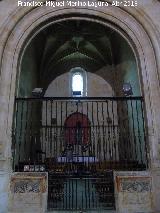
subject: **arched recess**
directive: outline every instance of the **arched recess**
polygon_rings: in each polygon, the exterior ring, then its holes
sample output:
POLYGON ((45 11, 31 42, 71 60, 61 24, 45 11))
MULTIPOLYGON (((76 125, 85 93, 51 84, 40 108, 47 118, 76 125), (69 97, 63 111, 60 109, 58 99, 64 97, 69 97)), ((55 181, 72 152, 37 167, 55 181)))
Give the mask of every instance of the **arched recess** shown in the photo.
POLYGON ((112 7, 102 8, 77 8, 65 8, 57 9, 49 7, 38 7, 40 8, 25 9, 24 11, 17 8, 16 14, 17 20, 14 21, 11 16, 10 19, 6 24, 5 28, 7 29, 1 38, 1 41, 5 44, 0 51, 1 55, 1 67, 0 90, 0 96, 1 100, 0 107, 0 124, 1 138, 3 146, 3 156, 7 159, 11 157, 11 141, 14 105, 14 101, 16 93, 16 88, 18 84, 21 60, 24 51, 28 43, 33 37, 36 34, 43 28, 53 23, 68 19, 82 19, 97 22, 110 27, 122 35, 128 42, 134 51, 139 69, 139 76, 141 80, 141 86, 145 100, 147 123, 149 135, 149 142, 151 146, 152 165, 157 166, 160 158, 157 147, 160 136, 160 122, 158 119, 159 109, 158 104, 160 101, 160 97, 158 75, 158 71, 156 57, 151 40, 141 24, 132 16, 121 8, 112 7))
POLYGON ((89 138, 90 134, 89 132, 90 126, 90 122, 87 116, 87 115, 77 112, 76 113, 72 113, 69 117, 66 118, 64 126, 65 130, 65 141, 67 145, 76 145, 74 144, 81 145, 87 145, 89 142, 89 138))

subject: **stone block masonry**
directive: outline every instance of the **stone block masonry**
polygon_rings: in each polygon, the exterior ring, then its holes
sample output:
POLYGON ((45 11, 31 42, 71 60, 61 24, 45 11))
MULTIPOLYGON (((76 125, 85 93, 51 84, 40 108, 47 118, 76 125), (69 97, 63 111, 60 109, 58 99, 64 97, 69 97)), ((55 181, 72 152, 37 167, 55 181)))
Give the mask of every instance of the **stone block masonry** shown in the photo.
POLYGON ((10 203, 9 212, 12 213, 30 213, 35 212, 42 213, 46 212, 47 208, 47 204, 48 184, 48 177, 47 173, 33 172, 35 173, 26 173, 20 172, 22 173, 13 173, 11 177, 10 190, 10 203))

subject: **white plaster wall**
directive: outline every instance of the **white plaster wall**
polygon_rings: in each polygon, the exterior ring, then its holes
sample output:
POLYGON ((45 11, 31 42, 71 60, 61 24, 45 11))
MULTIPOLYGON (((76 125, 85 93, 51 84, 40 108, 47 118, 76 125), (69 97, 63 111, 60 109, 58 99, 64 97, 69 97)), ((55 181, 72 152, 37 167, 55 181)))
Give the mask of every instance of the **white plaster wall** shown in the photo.
MULTIPOLYGON (((66 104, 65 99, 63 102, 54 100, 51 105, 49 102, 47 105, 47 111, 46 108, 46 103, 43 104, 42 115, 42 122, 44 126, 48 125, 49 127, 51 124, 51 117, 56 119, 57 122, 56 126, 64 126, 65 121, 68 116, 77 111, 88 116, 92 126, 99 126, 103 125, 106 126, 105 134, 101 127, 99 134, 94 128, 91 128, 91 135, 90 142, 92 147, 95 147, 94 155, 98 158, 104 159, 104 155, 110 159, 110 156, 108 147, 117 147, 112 149, 112 155, 114 160, 119 160, 118 151, 118 131, 117 104, 116 102, 112 102, 108 101, 109 103, 103 102, 103 112, 101 103, 98 104, 98 110, 96 101, 90 102, 82 102, 82 105, 79 103, 69 101, 66 108, 66 104), (111 125, 114 125, 115 127, 114 133, 108 133, 114 129, 108 126, 107 120, 108 116, 112 121, 111 125), (99 142, 99 146, 103 147, 104 149, 100 154, 102 156, 97 156, 99 152, 98 151, 98 140, 99 142), (104 133, 106 138, 105 142, 103 137, 104 133), (66 110, 67 108, 67 117, 66 114, 66 110), (98 112, 98 118, 96 117, 98 112), (47 113, 47 119, 46 116, 46 111, 47 113), (57 107, 55 106, 57 102, 57 107), (105 144, 105 149, 104 146, 104 142, 105 144)), ((87 72, 87 85, 85 86, 87 89, 87 97, 113 97, 114 93, 110 85, 103 78, 98 75, 93 73, 87 72)), ((47 152, 47 157, 51 157, 55 155, 54 152, 54 147, 56 143, 56 155, 59 156, 62 154, 62 149, 65 144, 62 128, 55 128, 48 136, 46 133, 46 129, 43 129, 41 133, 41 143, 44 144, 43 151, 47 152), (52 134, 52 151, 50 148, 51 134, 52 134), (43 135, 47 135, 46 137, 43 135)), ((70 83, 71 81, 71 73, 69 72, 61 75, 51 82, 47 89, 45 93, 45 97, 72 97, 72 92, 70 83)), ((87 151, 85 154, 89 155, 87 151)), ((108 70, 103 70, 104 72, 108 70)))
MULTIPOLYGON (((113 91, 111 87, 108 82, 98 75, 96 74, 87 72, 87 96, 90 97, 112 97, 113 95, 113 91)), ((70 86, 71 78, 70 80, 71 75, 70 72, 64 74, 59 76, 54 80, 51 83, 48 87, 45 93, 45 97, 71 97, 72 92, 71 89, 71 84, 70 86)), ((106 72, 107 74, 107 70, 105 70, 106 72)))

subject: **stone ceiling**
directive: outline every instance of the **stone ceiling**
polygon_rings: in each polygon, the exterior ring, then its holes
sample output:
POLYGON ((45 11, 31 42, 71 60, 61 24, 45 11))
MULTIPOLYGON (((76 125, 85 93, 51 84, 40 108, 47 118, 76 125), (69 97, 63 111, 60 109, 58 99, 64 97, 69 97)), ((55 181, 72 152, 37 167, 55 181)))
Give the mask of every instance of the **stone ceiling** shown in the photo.
POLYGON ((114 44, 113 39, 115 32, 112 30, 94 22, 90 22, 77 20, 67 21, 62 22, 52 25, 44 30, 39 34, 35 38, 32 42, 34 42, 36 46, 38 65, 41 73, 40 77, 42 81, 45 79, 47 84, 52 80, 59 75, 69 71, 72 68, 77 67, 81 67, 87 71, 94 72, 99 69, 105 66, 114 64, 114 57, 113 48, 114 44))

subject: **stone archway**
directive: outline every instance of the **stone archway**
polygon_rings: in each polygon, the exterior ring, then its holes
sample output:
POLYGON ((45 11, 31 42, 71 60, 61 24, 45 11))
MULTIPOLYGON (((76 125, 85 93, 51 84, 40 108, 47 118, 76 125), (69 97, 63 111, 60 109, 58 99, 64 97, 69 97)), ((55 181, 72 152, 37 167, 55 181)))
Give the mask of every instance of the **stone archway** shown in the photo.
MULTIPOLYGON (((109 7, 104 10, 101 8, 95 10, 95 8, 62 8, 58 10, 54 8, 49 8, 40 7, 42 8, 22 9, 17 8, 5 24, 4 29, 7 29, 1 38, 1 42, 5 45, 0 49, 1 57, 1 68, 0 91, 1 102, 0 105, 0 116, 1 122, 0 126, 1 136, 1 153, 2 159, 1 163, 5 169, 3 174, 4 178, 8 177, 8 171, 10 171, 11 147, 12 126, 14 106, 14 99, 16 92, 16 88, 18 84, 19 74, 19 70, 22 56, 27 44, 32 38, 36 34, 43 28, 50 24, 66 19, 83 19, 97 22, 108 26, 120 33, 128 42, 134 51, 139 69, 139 75, 141 80, 142 90, 145 98, 147 121, 149 136, 149 140, 151 156, 151 167, 157 167, 160 161, 160 157, 158 152, 159 148, 158 142, 160 137, 160 122, 157 115, 159 112, 158 104, 160 101, 159 87, 158 72, 158 64, 155 53, 159 53, 159 48, 154 50, 157 40, 148 36, 148 32, 143 27, 130 13, 120 8, 109 7), (7 176, 5 172, 5 171, 7 171, 7 176)), ((149 30, 152 29, 150 24, 149 30)))

